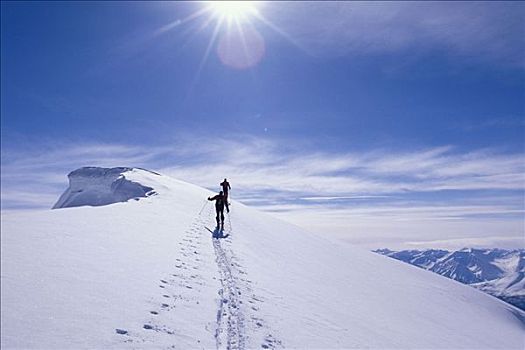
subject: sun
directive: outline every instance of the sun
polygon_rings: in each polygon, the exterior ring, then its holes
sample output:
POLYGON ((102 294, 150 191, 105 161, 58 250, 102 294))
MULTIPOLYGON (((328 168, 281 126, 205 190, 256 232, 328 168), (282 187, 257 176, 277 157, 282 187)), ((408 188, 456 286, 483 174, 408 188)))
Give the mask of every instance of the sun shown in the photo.
MULTIPOLYGON (((192 37, 205 30, 211 28, 211 34, 197 69, 194 80, 190 87, 190 92, 199 79, 201 73, 214 47, 221 62, 227 67, 240 70, 251 68, 257 65, 265 55, 266 47, 264 36, 260 32, 261 23, 292 42, 289 36, 262 14, 267 6, 267 1, 254 0, 256 1, 204 1, 198 9, 185 17, 174 21, 158 29, 155 35, 160 35, 183 25, 188 26, 191 21, 193 26, 187 28, 195 30, 189 35, 192 37)), ((193 30, 187 30, 188 33, 193 30)))
POLYGON ((253 1, 209 1, 209 7, 213 12, 217 16, 222 19, 226 19, 229 21, 234 20, 239 21, 245 19, 251 15, 257 15, 257 2, 253 1))

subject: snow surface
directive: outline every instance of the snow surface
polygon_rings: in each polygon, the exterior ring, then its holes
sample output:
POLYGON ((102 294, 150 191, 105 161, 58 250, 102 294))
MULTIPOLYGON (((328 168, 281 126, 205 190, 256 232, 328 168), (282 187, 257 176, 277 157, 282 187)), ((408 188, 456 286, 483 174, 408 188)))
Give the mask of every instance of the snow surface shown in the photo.
POLYGON ((93 206, 101 206, 119 202, 123 202, 142 197, 146 197, 155 193, 151 187, 144 186, 139 183, 131 181, 122 174, 134 170, 130 168, 121 167, 113 168, 83 167, 68 174, 69 184, 68 188, 53 207, 53 209, 82 206, 88 205, 93 206))
POLYGON ((223 234, 214 231, 214 207, 206 199, 212 192, 193 185, 142 170, 134 169, 122 172, 127 180, 152 188, 158 195, 131 201, 96 207, 89 206, 32 212, 2 212, 1 261, 1 305, 2 349, 25 348, 67 349, 90 348, 241 348, 417 348, 524 349, 525 313, 497 299, 457 282, 390 258, 317 236, 234 201, 223 234))

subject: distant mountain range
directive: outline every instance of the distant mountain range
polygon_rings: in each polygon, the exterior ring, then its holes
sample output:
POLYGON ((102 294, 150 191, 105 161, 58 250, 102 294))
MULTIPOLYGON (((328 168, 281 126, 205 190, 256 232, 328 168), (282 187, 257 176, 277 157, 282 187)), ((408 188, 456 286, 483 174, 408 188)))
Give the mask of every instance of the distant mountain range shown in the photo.
POLYGON ((374 252, 405 262, 472 286, 518 307, 525 311, 525 249, 514 250, 494 249, 479 249, 465 248, 457 251, 437 250, 433 249, 425 250, 411 250, 395 251, 387 249, 379 249, 374 252))

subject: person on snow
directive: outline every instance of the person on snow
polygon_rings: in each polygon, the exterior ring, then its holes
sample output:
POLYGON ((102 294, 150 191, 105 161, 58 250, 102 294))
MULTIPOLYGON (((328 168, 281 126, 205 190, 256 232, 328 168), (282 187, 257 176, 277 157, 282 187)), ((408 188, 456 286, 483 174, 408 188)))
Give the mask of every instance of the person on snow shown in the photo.
POLYGON ((215 201, 216 217, 217 224, 217 228, 224 229, 224 207, 226 203, 225 197, 222 190, 219 193, 213 197, 208 197, 209 202, 210 201, 215 201))
POLYGON ((223 182, 219 185, 222 187, 225 199, 225 203, 227 212, 229 213, 229 212, 228 193, 231 188, 230 184, 229 183, 226 178, 225 178, 223 182))

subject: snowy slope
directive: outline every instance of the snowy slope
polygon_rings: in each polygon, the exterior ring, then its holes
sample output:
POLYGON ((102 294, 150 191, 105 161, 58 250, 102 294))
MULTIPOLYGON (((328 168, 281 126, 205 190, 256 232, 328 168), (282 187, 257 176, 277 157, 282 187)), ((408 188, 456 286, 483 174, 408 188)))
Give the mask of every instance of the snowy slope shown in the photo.
POLYGON ((102 206, 86 206, 45 211, 21 212, 2 212, 2 237, 1 306, 2 348, 146 348, 150 347, 205 348, 484 348, 522 349, 524 345, 524 312, 467 286, 392 259, 316 236, 234 201, 223 234, 213 232, 214 206, 204 199, 211 194, 207 190, 154 173, 134 169, 123 171, 125 179, 153 189, 158 195, 102 206))

